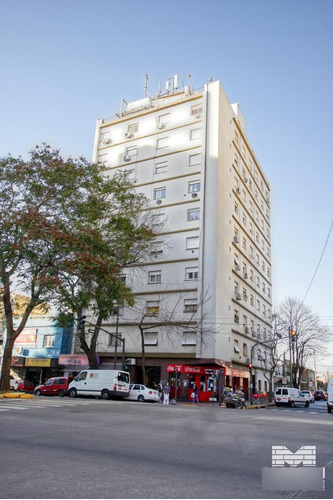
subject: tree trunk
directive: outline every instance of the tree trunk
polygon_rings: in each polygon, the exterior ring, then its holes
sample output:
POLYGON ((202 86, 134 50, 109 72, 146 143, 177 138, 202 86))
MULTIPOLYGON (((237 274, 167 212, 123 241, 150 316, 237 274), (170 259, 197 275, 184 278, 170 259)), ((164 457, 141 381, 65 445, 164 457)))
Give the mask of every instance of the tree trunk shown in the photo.
POLYGON ((14 343, 14 339, 7 337, 5 348, 3 354, 2 360, 1 381, 1 390, 4 391, 9 391, 10 389, 10 374, 12 355, 13 347, 14 343))

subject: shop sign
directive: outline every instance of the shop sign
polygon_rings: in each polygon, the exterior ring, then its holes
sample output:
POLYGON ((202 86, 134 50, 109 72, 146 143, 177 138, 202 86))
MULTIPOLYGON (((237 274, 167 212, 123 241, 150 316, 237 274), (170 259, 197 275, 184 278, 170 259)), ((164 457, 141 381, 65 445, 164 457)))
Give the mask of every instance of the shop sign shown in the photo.
POLYGON ((51 365, 51 359, 47 359, 31 358, 27 358, 25 362, 25 366, 36 367, 50 367, 51 365))
POLYGON ((58 357, 60 353, 60 349, 58 348, 37 348, 35 349, 24 349, 23 351, 23 355, 27 357, 40 358, 58 358, 58 357))
POLYGON ((19 367, 23 367, 24 363, 24 359, 23 357, 19 357, 13 356, 11 360, 11 366, 19 367))
POLYGON ((15 346, 24 347, 33 347, 36 345, 36 341, 37 337, 36 330, 32 330, 30 334, 27 330, 26 328, 17 338, 14 343, 15 346))
POLYGON ((88 357, 87 356, 82 354, 72 355, 63 354, 59 356, 58 364, 60 365, 73 366, 84 366, 89 365, 88 357))
POLYGON ((194 374, 200 374, 205 375, 209 373, 210 370, 218 370, 218 368, 216 367, 209 367, 197 365, 184 365, 168 364, 167 367, 167 372, 173 372, 177 371, 181 373, 194 374), (208 373, 207 372, 208 369, 208 373))

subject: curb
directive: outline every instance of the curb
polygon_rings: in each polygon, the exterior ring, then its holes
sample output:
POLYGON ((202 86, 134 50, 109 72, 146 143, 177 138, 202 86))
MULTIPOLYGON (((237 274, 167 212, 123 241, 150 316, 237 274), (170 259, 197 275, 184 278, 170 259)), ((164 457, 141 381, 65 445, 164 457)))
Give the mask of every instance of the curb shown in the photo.
POLYGON ((267 408, 267 404, 263 404, 261 405, 254 405, 246 406, 243 408, 247 410, 254 409, 263 409, 267 408))
POLYGON ((31 394, 27 394, 21 393, 23 394, 11 393, 5 393, 1 395, 0 396, 1 398, 16 399, 32 399, 35 397, 31 394))

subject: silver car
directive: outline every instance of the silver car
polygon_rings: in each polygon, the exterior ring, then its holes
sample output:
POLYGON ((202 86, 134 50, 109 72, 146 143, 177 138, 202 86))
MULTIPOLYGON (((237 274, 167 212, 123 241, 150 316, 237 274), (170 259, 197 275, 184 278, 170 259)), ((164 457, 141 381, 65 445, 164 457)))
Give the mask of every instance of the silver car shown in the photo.
POLYGON ((314 397, 312 393, 310 392, 312 391, 307 390, 303 390, 301 391, 304 396, 308 399, 310 403, 314 403, 314 397))
POLYGON ((129 396, 125 399, 133 400, 141 402, 148 401, 154 402, 158 402, 159 398, 158 391, 154 389, 147 388, 147 387, 141 384, 130 384, 129 391, 129 396))

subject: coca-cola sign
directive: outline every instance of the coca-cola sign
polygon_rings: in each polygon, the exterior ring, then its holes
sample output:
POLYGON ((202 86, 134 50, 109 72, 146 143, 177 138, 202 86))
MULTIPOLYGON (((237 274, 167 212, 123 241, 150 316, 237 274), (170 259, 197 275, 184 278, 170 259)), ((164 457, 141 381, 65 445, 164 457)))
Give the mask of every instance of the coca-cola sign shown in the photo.
POLYGON ((216 367, 211 367, 196 365, 192 365, 172 364, 168 364, 167 367, 167 372, 171 373, 174 372, 192 374, 200 374, 204 375, 207 374, 207 370, 212 371, 210 370, 215 370, 218 368, 216 367))

